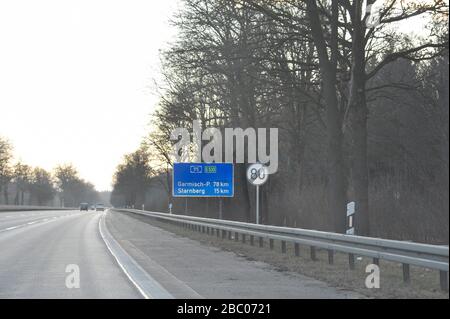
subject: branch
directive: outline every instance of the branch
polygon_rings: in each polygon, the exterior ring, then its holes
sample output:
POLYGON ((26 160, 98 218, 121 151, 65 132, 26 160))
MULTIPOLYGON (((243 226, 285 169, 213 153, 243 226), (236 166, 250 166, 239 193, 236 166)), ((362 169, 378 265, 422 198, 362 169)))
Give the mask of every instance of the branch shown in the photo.
MULTIPOLYGON (((393 53, 386 56, 371 72, 367 74, 366 78, 367 80, 371 78, 377 74, 384 66, 401 58, 416 61, 426 60, 431 57, 415 58, 410 55, 425 49, 430 48, 448 48, 448 41, 445 42, 436 44, 434 43, 427 43, 417 47, 393 53)), ((441 55, 440 51, 437 55, 441 55)), ((436 54, 431 56, 435 57, 436 54)))

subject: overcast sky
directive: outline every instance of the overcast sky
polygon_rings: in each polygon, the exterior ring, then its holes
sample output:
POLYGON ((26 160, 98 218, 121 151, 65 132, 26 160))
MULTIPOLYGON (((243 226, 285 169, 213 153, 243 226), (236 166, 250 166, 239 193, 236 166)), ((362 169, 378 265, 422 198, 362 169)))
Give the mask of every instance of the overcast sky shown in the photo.
POLYGON ((172 41, 176 31, 169 26, 168 20, 177 9, 177 0, 152 1, 146 0, 0 0, 0 135, 9 139, 14 146, 16 158, 30 165, 52 169, 59 163, 73 163, 79 170, 81 176, 95 184, 98 190, 111 189, 111 178, 115 168, 125 153, 135 150, 148 129, 149 114, 154 110, 157 100, 153 88, 153 79, 159 79, 159 49, 167 47, 167 42, 172 41))

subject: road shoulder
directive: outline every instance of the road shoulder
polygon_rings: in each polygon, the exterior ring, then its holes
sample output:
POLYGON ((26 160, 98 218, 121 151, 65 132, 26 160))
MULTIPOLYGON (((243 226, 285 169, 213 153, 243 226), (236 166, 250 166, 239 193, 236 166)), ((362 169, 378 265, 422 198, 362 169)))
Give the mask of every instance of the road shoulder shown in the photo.
POLYGON ((200 297, 209 298, 360 298, 365 296, 353 292, 332 287, 321 281, 297 273, 281 270, 264 262, 249 259, 233 252, 216 247, 205 245, 195 240, 180 236, 123 213, 111 212, 106 219, 108 228, 115 238, 144 269, 171 293, 177 292, 176 298, 196 298, 200 297))

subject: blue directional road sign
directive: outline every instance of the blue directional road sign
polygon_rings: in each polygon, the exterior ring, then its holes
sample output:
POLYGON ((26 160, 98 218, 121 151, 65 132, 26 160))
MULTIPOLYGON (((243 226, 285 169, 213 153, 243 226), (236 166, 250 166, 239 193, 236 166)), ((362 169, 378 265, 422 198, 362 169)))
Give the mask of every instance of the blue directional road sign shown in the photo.
POLYGON ((173 172, 173 197, 234 197, 234 180, 233 163, 174 163, 173 172))

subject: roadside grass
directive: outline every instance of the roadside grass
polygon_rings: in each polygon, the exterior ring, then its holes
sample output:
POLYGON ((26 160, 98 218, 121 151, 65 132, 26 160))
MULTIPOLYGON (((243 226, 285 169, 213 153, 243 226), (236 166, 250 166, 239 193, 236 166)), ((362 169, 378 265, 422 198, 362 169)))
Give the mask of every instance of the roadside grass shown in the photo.
POLYGON ((250 243, 249 236, 246 236, 246 242, 242 244, 242 236, 236 242, 233 235, 231 239, 218 237, 214 231, 213 235, 186 229, 177 225, 130 213, 122 213, 180 236, 189 238, 198 241, 203 244, 216 247, 226 251, 234 252, 238 256, 251 260, 261 261, 273 266, 277 270, 281 272, 288 271, 299 273, 322 281, 338 289, 355 291, 369 298, 393 299, 418 298, 449 299, 449 294, 440 290, 439 283, 439 271, 410 266, 410 283, 406 285, 403 281, 401 264, 380 260, 380 288, 367 289, 365 285, 366 277, 370 274, 365 272, 366 266, 373 263, 372 258, 355 257, 355 268, 350 271, 348 255, 335 252, 332 265, 328 263, 328 251, 321 249, 316 249, 316 261, 310 260, 310 247, 300 245, 299 256, 295 256, 295 249, 293 243, 286 242, 286 253, 282 253, 281 241, 274 241, 273 251, 269 247, 269 240, 263 240, 263 247, 259 247, 259 238, 255 236, 253 247, 250 243))

